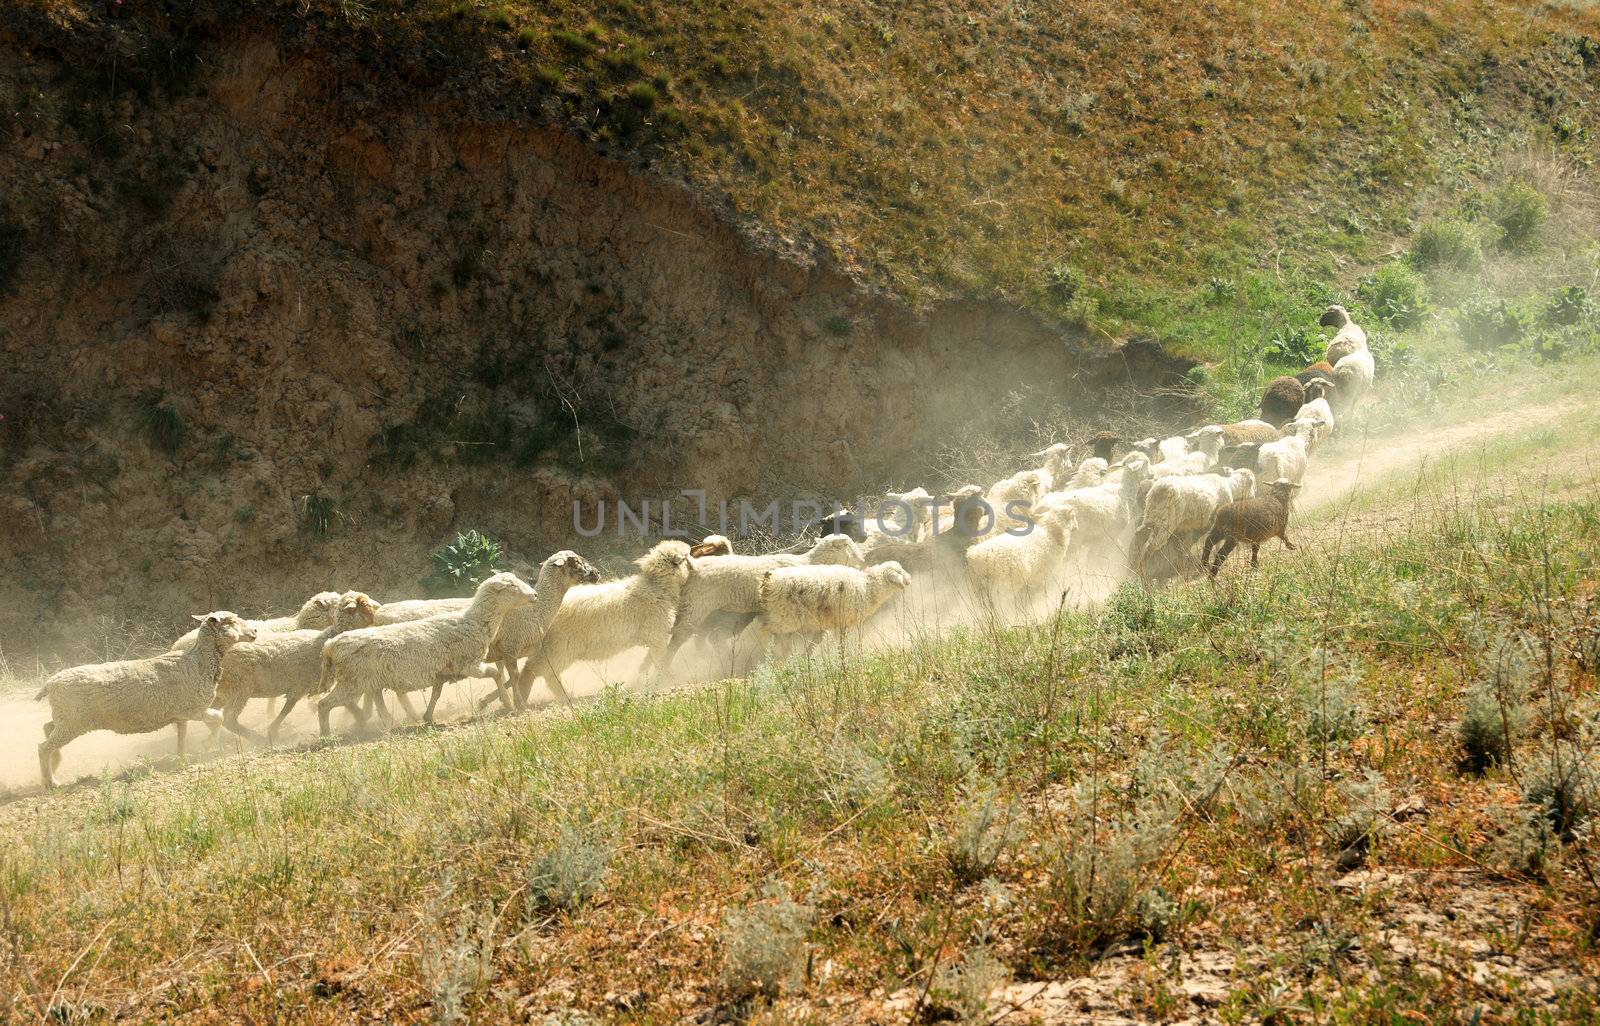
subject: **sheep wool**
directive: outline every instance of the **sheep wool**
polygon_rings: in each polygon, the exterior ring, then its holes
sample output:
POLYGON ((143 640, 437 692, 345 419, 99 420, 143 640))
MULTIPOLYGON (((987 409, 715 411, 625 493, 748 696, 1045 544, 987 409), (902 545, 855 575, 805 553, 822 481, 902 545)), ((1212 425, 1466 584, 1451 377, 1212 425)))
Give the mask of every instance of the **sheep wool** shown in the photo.
POLYGON ((1268 385, 1263 395, 1260 406, 1261 420, 1275 427, 1279 427, 1291 420, 1305 401, 1305 393, 1303 383, 1294 377, 1282 376, 1272 380, 1268 385))
POLYGON ((54 787, 53 772, 59 765, 61 747, 89 731, 104 729, 121 734, 148 733, 171 724, 177 726, 178 752, 183 753, 188 720, 216 721, 221 715, 212 708, 225 654, 234 644, 256 640, 257 629, 230 611, 219 611, 195 617, 201 624, 188 649, 168 652, 146 659, 86 665, 63 670, 49 677, 34 699, 50 701, 51 719, 44 727, 45 739, 38 748, 42 781, 45 787, 54 787))
POLYGON ((503 681, 514 680, 520 667, 519 661, 537 651, 549 625, 561 607, 567 592, 577 585, 598 583, 602 578, 597 568, 572 550, 563 550, 549 556, 540 566, 534 585, 535 599, 532 605, 514 609, 505 616, 489 648, 488 656, 496 665, 496 693, 484 701, 498 700, 507 707, 517 706, 515 689, 506 689, 503 681))
POLYGON ((763 640, 793 635, 814 639, 827 631, 843 632, 857 629, 888 601, 903 592, 910 584, 910 575, 896 562, 888 562, 864 569, 842 566, 792 566, 771 570, 762 579, 759 588, 761 611, 753 627, 763 640))
POLYGON ((355 629, 329 639, 322 649, 319 690, 327 692, 317 705, 321 734, 329 735, 329 714, 334 707, 345 706, 360 716, 355 704, 369 694, 386 722, 392 721, 381 695, 385 689, 400 692, 432 689, 424 721, 430 722, 444 683, 473 674, 487 653, 491 640, 507 613, 534 600, 534 590, 514 574, 501 571, 481 581, 467 609, 413 621, 355 629))
MULTIPOLYGON (((332 624, 342 596, 337 592, 321 592, 308 599, 294 615, 261 620, 244 621, 259 633, 272 633, 308 629, 320 630, 332 624)), ((200 632, 198 627, 174 641, 172 651, 182 651, 188 649, 200 632)))
POLYGON ((1257 567, 1259 547, 1273 538, 1279 538, 1291 552, 1297 548, 1286 535, 1291 497, 1300 485, 1280 478, 1269 485, 1266 495, 1239 500, 1223 506, 1218 512, 1212 529, 1206 540, 1201 557, 1201 567, 1205 570, 1214 546, 1221 542, 1215 561, 1209 566, 1209 574, 1214 577, 1235 546, 1241 542, 1250 546, 1252 567, 1257 567))

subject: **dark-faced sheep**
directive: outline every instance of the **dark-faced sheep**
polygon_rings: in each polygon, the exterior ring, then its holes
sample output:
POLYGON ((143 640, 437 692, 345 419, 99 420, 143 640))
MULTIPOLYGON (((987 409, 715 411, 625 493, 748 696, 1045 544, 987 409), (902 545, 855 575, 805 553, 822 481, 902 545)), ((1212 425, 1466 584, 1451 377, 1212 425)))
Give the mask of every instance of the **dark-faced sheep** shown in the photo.
POLYGON ((1279 538, 1290 551, 1298 548, 1287 538, 1286 531, 1291 497, 1301 486, 1281 477, 1269 484, 1265 495, 1230 502, 1219 509, 1202 551, 1201 566, 1205 570, 1214 547, 1221 544, 1208 572, 1214 577, 1232 550, 1241 542, 1250 546, 1252 568, 1258 566, 1258 552, 1261 545, 1273 538, 1279 538))
POLYGON ((1272 380, 1268 385, 1263 395, 1260 406, 1261 420, 1278 429, 1293 418, 1305 401, 1305 391, 1303 383, 1294 377, 1282 376, 1272 380))

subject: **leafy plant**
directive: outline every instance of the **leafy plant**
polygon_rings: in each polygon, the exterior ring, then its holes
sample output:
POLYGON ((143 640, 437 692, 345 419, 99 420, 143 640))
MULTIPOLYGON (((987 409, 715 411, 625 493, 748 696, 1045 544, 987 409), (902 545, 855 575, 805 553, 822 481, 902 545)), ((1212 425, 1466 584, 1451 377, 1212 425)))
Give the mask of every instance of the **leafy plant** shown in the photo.
POLYGON ((319 495, 307 494, 302 496, 299 502, 299 522, 301 530, 319 538, 325 538, 329 533, 337 513, 334 502, 331 498, 319 495))
POLYGON ((430 595, 461 596, 470 595, 486 577, 499 572, 502 568, 501 562, 505 554, 496 540, 476 530, 460 532, 454 541, 435 552, 429 557, 433 562, 433 569, 422 581, 422 588, 430 595))
POLYGON ((1585 288, 1579 285, 1554 288, 1548 296, 1543 319, 1549 324, 1566 327, 1575 326, 1594 314, 1594 307, 1585 288))
POLYGON ((817 914, 814 907, 793 901, 786 884, 779 882, 766 888, 760 901, 727 913, 722 934, 724 960, 722 978, 725 989, 734 997, 775 996, 799 977, 804 966, 807 947, 806 939, 817 914))
POLYGON ((1320 359, 1324 346, 1324 338, 1319 332, 1304 328, 1294 328, 1273 334, 1263 350, 1263 357, 1268 360, 1294 366, 1305 366, 1320 359))
POLYGON ((1530 774, 1524 784, 1523 801, 1542 817, 1554 835, 1567 842, 1574 840, 1578 832, 1600 809, 1600 775, 1576 751, 1561 745, 1530 774))
POLYGON ((589 902, 600 892, 612 853, 611 847, 593 831, 579 831, 563 823, 554 843, 530 865, 527 875, 529 901, 541 909, 571 911, 589 902))
POLYGON ((1378 318, 1400 330, 1407 330, 1420 324, 1427 311, 1424 283, 1419 275, 1405 263, 1395 262, 1381 268, 1358 283, 1357 294, 1378 318))
POLYGON ((1045 270, 1045 288, 1049 295, 1060 303, 1070 304, 1083 287, 1084 281, 1082 273, 1067 262, 1056 262, 1045 270))
POLYGON ((1523 181, 1511 180, 1502 185, 1490 196, 1487 206, 1487 214, 1502 233, 1502 244, 1509 248, 1524 248, 1533 241, 1538 231, 1548 219, 1550 212, 1549 203, 1537 189, 1523 181))
POLYGON ((1420 228, 1413 242, 1412 257, 1418 267, 1444 266, 1467 269, 1481 261, 1482 251, 1477 227, 1460 218, 1440 218, 1428 222, 1420 228))
POLYGON ((1531 317, 1505 300, 1497 297, 1477 296, 1464 304, 1453 314, 1456 325, 1464 342, 1471 348, 1485 350, 1513 344, 1522 340, 1531 326, 1531 317))
POLYGON ((818 325, 826 332, 835 337, 842 338, 850 335, 853 327, 851 321, 843 315, 836 314, 823 318, 818 325))

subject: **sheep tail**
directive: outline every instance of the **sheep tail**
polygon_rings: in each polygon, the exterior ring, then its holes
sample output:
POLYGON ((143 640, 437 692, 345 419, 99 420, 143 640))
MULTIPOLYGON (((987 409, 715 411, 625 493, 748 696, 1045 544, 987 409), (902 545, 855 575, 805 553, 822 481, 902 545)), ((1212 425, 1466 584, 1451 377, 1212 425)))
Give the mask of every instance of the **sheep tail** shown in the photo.
POLYGON ((318 694, 325 694, 329 692, 334 682, 335 673, 331 656, 327 645, 325 645, 321 653, 321 670, 317 690, 318 694))

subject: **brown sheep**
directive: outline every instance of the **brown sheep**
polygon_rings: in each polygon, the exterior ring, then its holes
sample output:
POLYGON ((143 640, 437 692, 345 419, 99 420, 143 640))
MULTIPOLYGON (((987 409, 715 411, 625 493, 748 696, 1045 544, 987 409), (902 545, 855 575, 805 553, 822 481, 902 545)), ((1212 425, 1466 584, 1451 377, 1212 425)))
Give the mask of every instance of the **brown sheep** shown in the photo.
POLYGON ((1214 547, 1221 543, 1215 560, 1209 567, 1210 576, 1215 577, 1223 563, 1236 545, 1242 542, 1251 546, 1251 568, 1258 566, 1258 552, 1261 545, 1273 538, 1280 538, 1289 550, 1294 551, 1297 547, 1286 536, 1290 499, 1300 486, 1281 478, 1269 484, 1266 495, 1243 499, 1226 504, 1218 512, 1202 550, 1201 565, 1204 570, 1214 547))
POLYGON ((1234 446, 1252 443, 1260 443, 1278 440, 1282 436, 1279 429, 1263 421, 1257 420, 1248 420, 1229 424, 1221 425, 1225 446, 1234 446))
POLYGON ((1282 376, 1272 380, 1268 385, 1261 400, 1261 419, 1275 427, 1280 428, 1294 417, 1306 400, 1303 383, 1293 377, 1282 376))
POLYGON ((1304 386, 1314 380, 1324 380, 1330 383, 1334 382, 1333 371, 1333 366, 1324 360, 1311 364, 1294 377, 1304 386))

